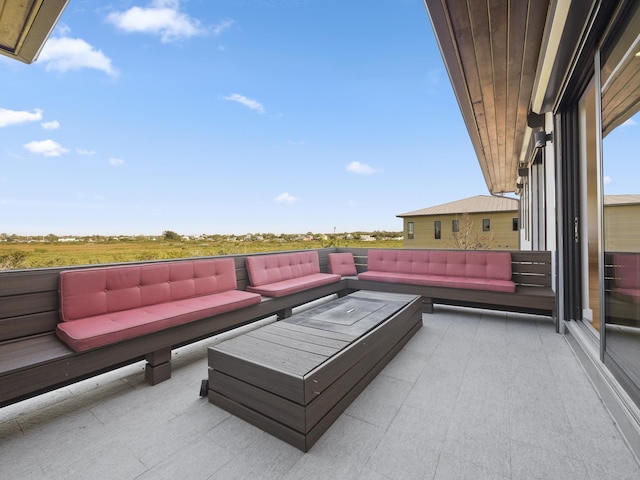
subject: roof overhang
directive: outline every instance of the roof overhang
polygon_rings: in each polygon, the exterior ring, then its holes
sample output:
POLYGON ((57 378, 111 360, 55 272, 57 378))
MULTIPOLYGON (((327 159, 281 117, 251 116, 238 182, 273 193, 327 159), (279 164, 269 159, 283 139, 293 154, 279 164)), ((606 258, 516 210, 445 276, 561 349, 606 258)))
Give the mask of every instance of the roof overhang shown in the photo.
POLYGON ((36 60, 41 49, 56 24, 69 0, 25 0, 21 1, 9 0, 2 3, 0 7, 0 53, 17 60, 27 63, 31 63, 36 60))
POLYGON ((424 0, 454 91, 489 191, 494 194, 515 192, 522 149, 529 143, 530 135, 527 118, 531 109, 532 97, 547 17, 552 0, 513 0, 500 2, 473 0, 424 0))

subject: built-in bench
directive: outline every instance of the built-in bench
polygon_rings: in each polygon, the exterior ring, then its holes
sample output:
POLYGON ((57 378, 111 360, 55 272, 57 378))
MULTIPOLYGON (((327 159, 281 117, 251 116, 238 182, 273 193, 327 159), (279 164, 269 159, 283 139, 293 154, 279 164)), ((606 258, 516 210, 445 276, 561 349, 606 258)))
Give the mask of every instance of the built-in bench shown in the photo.
POLYGON ((541 314, 555 316, 555 293, 551 287, 552 272, 550 252, 515 251, 509 252, 485 251, 467 251, 383 249, 368 249, 365 266, 360 256, 357 278, 347 278, 348 288, 415 294, 423 295, 424 312, 433 313, 433 304, 447 304, 517 312, 541 314))
MULTIPOLYGON (((244 255, 208 259, 150 262, 134 264, 13 271, 0 272, 0 407, 142 360, 147 360, 145 376, 148 383, 155 384, 169 377, 171 372, 170 361, 173 349, 252 322, 277 315, 280 319, 290 315, 293 308, 323 297, 335 294, 342 295, 346 285, 343 280, 278 297, 265 297, 246 291, 248 280, 244 255), (231 290, 207 293, 225 289, 232 286, 231 290), (167 274, 172 277, 164 283, 167 274)), ((322 249, 322 268, 326 270, 327 251, 322 249)))
POLYGON ((250 284, 246 290, 268 297, 280 297, 328 284, 338 282, 342 279, 339 274, 322 273, 320 269, 318 252, 314 250, 309 251, 251 256, 246 258, 246 263, 250 284))
POLYGON ((516 285, 511 279, 511 252, 420 250, 370 250, 368 257, 368 270, 359 274, 358 279, 427 286, 508 292, 515 292, 516 285))
POLYGON ((613 255, 613 266, 614 272, 613 285, 611 289, 611 295, 615 298, 634 304, 640 304, 640 254, 632 253, 619 253, 613 255))
MULTIPOLYGON (((82 352, 147 335, 155 332, 259 303, 262 299, 258 294, 237 290, 234 261, 230 258, 220 258, 151 264, 103 267, 64 271, 60 273, 59 289, 61 322, 56 327, 57 336, 75 352, 82 352)), ((158 364, 147 363, 147 376, 154 384, 170 376, 169 357, 158 364)))
MULTIPOLYGON (((127 332, 124 338, 111 336, 108 341, 103 339, 97 344, 91 343, 100 338, 97 331, 88 331, 91 342, 85 344, 82 339, 72 348, 58 337, 66 330, 72 336, 70 324, 91 315, 69 312, 60 296, 59 287, 66 271, 91 269, 96 267, 54 268, 0 272, 0 407, 145 359, 149 364, 147 382, 153 384, 170 374, 170 361, 173 349, 258 320, 273 316, 284 318, 291 315, 293 308, 336 293, 339 297, 356 290, 366 290, 414 294, 423 296, 426 311, 432 311, 434 303, 448 304, 553 315, 555 311, 555 295, 551 287, 551 252, 511 252, 511 279, 515 284, 515 292, 508 292, 410 284, 358 279, 356 274, 368 271, 368 248, 350 249, 325 249, 275 254, 236 255, 216 258, 233 260, 238 291, 246 291, 263 285, 251 285, 248 268, 254 258, 260 260, 258 270, 271 271, 266 291, 261 293, 261 302, 227 311, 205 310, 200 318, 150 331, 127 332), (313 267, 302 267, 304 257, 313 267), (263 293, 274 293, 281 296, 267 296, 263 293), (315 265, 319 256, 320 266, 315 265), (327 269, 335 273, 326 274, 327 269)), ((126 273, 130 265, 159 265, 200 262, 206 259, 172 261, 144 262, 122 265, 104 265, 101 269, 117 268, 126 273)), ((94 288, 94 293, 103 303, 108 295, 94 288)), ((126 304, 134 310, 142 306, 126 304)), ((65 293, 68 289, 63 280, 62 289, 65 293)), ((124 298, 117 301, 128 303, 124 298)))
POLYGON ((640 253, 620 252, 612 253, 606 252, 605 257, 605 276, 607 280, 605 284, 605 314, 607 323, 637 328, 640 324, 640 253))

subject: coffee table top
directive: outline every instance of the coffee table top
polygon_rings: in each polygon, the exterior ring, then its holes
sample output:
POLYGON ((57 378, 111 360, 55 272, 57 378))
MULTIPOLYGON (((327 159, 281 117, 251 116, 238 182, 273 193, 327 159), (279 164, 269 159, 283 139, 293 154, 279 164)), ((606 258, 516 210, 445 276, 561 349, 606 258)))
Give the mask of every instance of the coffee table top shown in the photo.
POLYGON ((346 296, 303 311, 283 320, 270 324, 222 342, 210 348, 214 353, 221 353, 261 367, 299 377, 301 378, 346 348, 417 298, 412 295, 365 291, 358 291, 346 296))

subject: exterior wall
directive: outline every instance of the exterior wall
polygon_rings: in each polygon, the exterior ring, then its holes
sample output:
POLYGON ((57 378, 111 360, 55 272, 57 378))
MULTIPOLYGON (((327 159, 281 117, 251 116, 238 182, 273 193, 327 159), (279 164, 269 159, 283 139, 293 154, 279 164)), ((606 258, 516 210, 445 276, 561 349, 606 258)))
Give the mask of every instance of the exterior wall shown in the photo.
POLYGON ((636 205, 617 205, 605 206, 604 224, 605 232, 605 251, 620 252, 640 252, 640 242, 637 235, 640 231, 640 204, 636 205))
MULTIPOLYGON (((409 217, 404 217, 404 235, 403 248, 457 249, 453 241, 452 221, 458 219, 461 233, 464 229, 465 213, 456 215, 433 215, 409 217), (434 227, 434 221, 441 221, 441 238, 435 240, 434 227), (408 222, 414 222, 414 239, 408 239, 408 222)), ((471 236, 480 235, 486 238, 491 238, 490 249, 519 250, 519 232, 513 230, 513 219, 518 217, 518 211, 498 212, 476 213, 468 214, 472 223, 471 230, 471 236), (482 219, 490 219, 490 232, 482 232, 482 219)))

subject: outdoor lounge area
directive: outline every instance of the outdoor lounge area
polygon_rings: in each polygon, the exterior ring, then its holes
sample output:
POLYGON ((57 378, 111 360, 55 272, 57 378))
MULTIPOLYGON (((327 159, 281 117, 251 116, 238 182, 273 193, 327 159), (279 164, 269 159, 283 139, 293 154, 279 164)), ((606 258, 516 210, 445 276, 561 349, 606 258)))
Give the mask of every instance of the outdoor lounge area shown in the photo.
MULTIPOLYGON (((424 29, 432 32, 489 194, 518 200, 518 211, 501 227, 481 210, 482 233, 518 236, 513 251, 468 237, 455 253, 442 232, 465 233, 461 219, 450 217, 419 223, 403 214, 403 249, 320 248, 316 251, 225 255, 223 265, 208 264, 210 257, 96 266, 61 267, 0 271, 0 477, 14 479, 238 479, 640 479, 640 259, 636 153, 640 120, 640 3, 636 0, 515 0, 508 2, 425 0, 424 29), (354 298, 382 303, 380 309, 363 309, 354 298), (381 312, 397 294, 398 309, 381 312), (414 247, 438 240, 428 253, 414 247), (72 267, 71 282, 60 281, 72 267)), ((446 140, 426 125, 411 136, 430 147, 422 154, 386 128, 394 149, 375 149, 403 173, 367 190, 379 199, 413 197, 437 183, 466 192, 459 180, 472 174, 456 151, 457 140, 446 140), (444 163, 456 166, 456 179, 444 183, 437 174, 444 163), (448 149, 440 155, 432 146, 443 139, 448 149), (404 190, 395 197, 386 187, 393 182, 404 190), (421 155, 418 164, 406 156, 409 150, 421 155)), ((0 14, 12 38, 0 53, 29 64, 35 61, 69 1, 9 2, 0 14)), ((430 104, 421 111, 451 131, 450 110, 430 104)), ((31 99, 20 111, 5 110, 19 118, 41 116, 31 99)), ((8 93, 47 94, 16 81, 7 84, 8 93)), ((414 126, 423 125, 412 108, 390 96, 414 126)), ((373 43, 361 42, 385 71, 405 72, 382 62, 373 43)), ((261 179, 246 156, 230 166, 261 179)), ((263 110, 262 103, 235 93, 226 99, 263 110)), ((383 93, 364 82, 356 90, 369 100, 383 93)), ((284 217, 269 211, 262 217, 285 232, 284 217)), ((280 166, 260 155, 260 165, 281 178, 280 166)), ((302 186, 312 177, 326 195, 329 177, 304 175, 302 186)), ((205 189, 226 178, 215 171, 205 189)), ((315 26, 334 25, 309 15, 315 26)), ((247 123, 241 123, 244 138, 251 138, 247 123)), ((362 199, 369 213, 383 214, 362 199)), ((346 123, 343 136, 357 138, 346 123)), ((413 36, 406 46, 422 45, 413 36)), ((22 188, 21 199, 35 190, 22 188)), ((25 182, 5 182, 20 189, 25 182)), ((276 198, 299 200, 287 193, 276 198)), ((51 179, 66 178, 60 170, 51 179)))
POLYGON ((564 337, 555 333, 553 321, 547 316, 519 314, 437 305, 433 314, 422 314, 423 326, 316 443, 307 454, 224 411, 198 395, 199 386, 207 371, 207 348, 220 339, 208 339, 173 351, 173 377, 153 387, 143 382, 143 361, 7 407, 0 409, 0 454, 4 479, 159 479, 163 478, 208 479, 256 478, 265 479, 567 479, 640 479, 639 467, 564 337))

